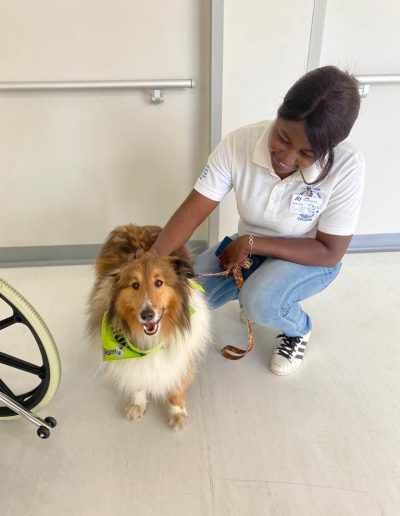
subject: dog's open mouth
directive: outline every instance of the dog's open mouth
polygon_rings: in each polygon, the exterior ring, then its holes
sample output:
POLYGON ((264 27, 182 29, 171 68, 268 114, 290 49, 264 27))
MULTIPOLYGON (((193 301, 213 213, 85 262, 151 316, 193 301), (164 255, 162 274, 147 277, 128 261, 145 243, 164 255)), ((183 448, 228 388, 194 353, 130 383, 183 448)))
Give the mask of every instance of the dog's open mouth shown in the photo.
POLYGON ((161 318, 161 316, 157 321, 145 322, 143 324, 143 328, 146 335, 154 335, 158 332, 160 324, 161 318))

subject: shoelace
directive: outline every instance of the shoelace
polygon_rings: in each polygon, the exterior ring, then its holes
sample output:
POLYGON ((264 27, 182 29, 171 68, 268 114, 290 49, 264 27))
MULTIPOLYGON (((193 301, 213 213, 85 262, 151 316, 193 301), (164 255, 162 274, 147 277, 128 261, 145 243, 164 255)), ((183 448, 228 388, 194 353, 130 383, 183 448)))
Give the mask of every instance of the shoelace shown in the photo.
POLYGON ((281 334, 276 337, 278 338, 282 338, 282 341, 277 351, 278 354, 290 360, 292 360, 294 352, 297 352, 297 347, 303 338, 299 337, 289 337, 285 334, 281 334))

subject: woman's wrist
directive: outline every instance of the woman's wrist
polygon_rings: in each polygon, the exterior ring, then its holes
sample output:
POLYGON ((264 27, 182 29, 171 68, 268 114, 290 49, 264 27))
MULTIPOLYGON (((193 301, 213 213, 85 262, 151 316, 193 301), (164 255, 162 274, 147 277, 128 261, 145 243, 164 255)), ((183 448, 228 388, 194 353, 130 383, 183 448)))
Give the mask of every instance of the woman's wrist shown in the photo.
POLYGON ((250 256, 251 255, 253 251, 254 241, 254 236, 250 234, 251 235, 247 234, 248 235, 242 235, 240 238, 241 245, 243 252, 243 254, 250 256))

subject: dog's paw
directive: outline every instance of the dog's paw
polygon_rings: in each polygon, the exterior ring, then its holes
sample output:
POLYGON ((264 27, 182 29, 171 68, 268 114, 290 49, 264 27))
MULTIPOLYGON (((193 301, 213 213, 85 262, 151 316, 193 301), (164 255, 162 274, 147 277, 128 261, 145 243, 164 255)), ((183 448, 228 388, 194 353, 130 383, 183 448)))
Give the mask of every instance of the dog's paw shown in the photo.
POLYGON ((182 412, 178 413, 171 413, 169 416, 169 424, 172 428, 176 430, 180 430, 185 428, 188 422, 188 418, 186 413, 182 412))
POLYGON ((144 415, 146 408, 145 406, 132 404, 127 407, 126 412, 126 417, 131 420, 135 420, 140 419, 144 415))

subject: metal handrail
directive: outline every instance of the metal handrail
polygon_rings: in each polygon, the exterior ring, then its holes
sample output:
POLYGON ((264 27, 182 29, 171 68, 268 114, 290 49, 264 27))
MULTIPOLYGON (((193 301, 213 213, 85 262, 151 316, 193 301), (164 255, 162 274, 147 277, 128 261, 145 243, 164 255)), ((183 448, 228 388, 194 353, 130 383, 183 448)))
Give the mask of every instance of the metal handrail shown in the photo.
POLYGON ((362 84, 383 84, 396 83, 400 83, 400 75, 392 74, 379 74, 375 75, 357 75, 356 77, 358 81, 362 84))
POLYGON ((0 90, 7 91, 59 90, 96 89, 149 89, 194 88, 196 83, 191 79, 173 80, 130 80, 108 81, 53 81, 39 82, 35 81, 25 82, 0 82, 0 90))
POLYGON ((12 82, 0 82, 0 92, 43 91, 59 91, 82 90, 123 90, 146 89, 151 90, 151 99, 153 103, 159 103, 163 102, 163 94, 162 90, 167 89, 195 88, 195 81, 192 79, 182 79, 178 80, 170 79, 165 80, 129 80, 107 81, 48 81, 44 82, 36 81, 12 82))
POLYGON ((370 86, 372 84, 396 84, 400 83, 400 75, 394 74, 377 74, 375 75, 360 75, 356 76, 357 79, 360 85, 359 90, 361 97, 365 97, 368 95, 370 86))

